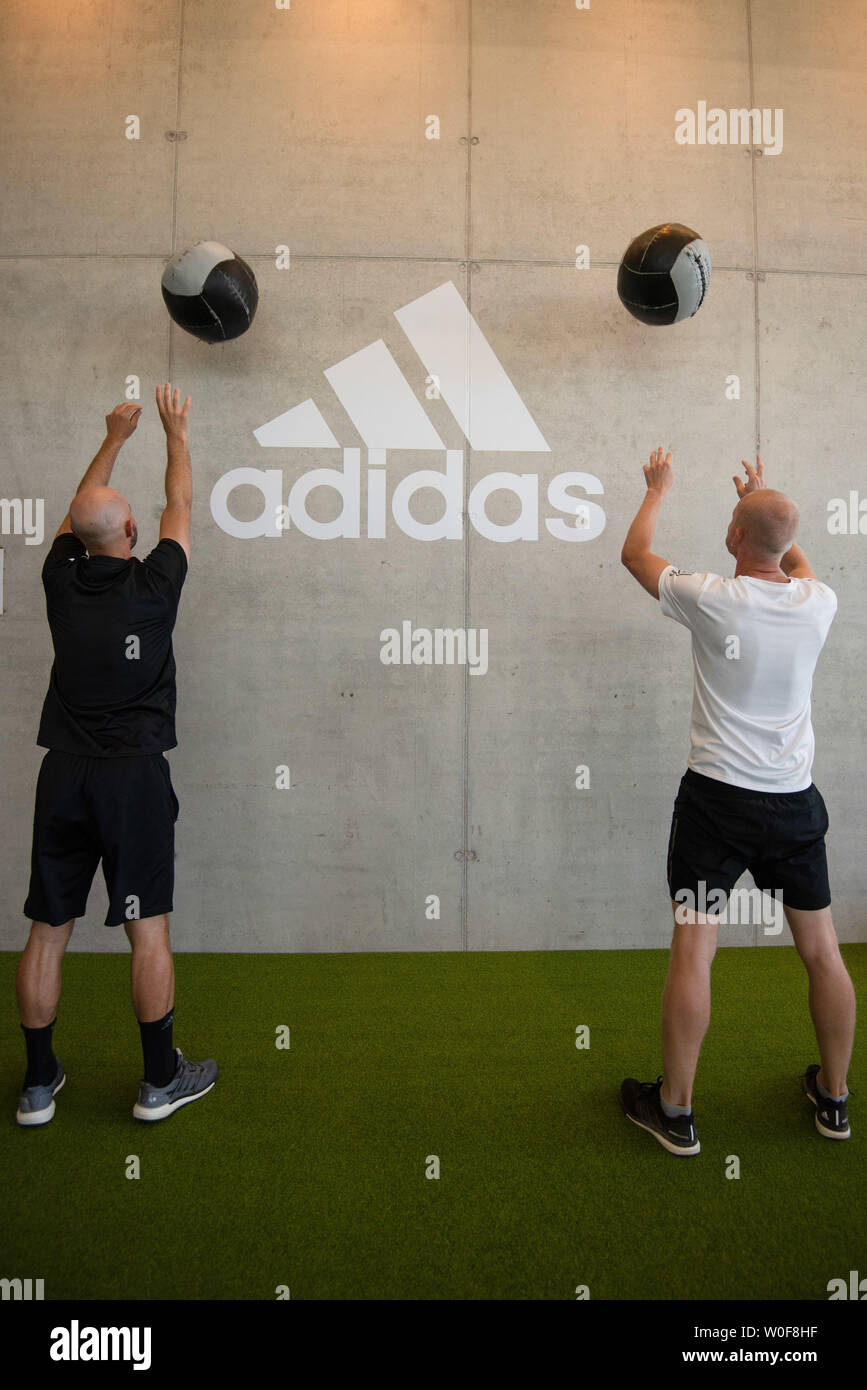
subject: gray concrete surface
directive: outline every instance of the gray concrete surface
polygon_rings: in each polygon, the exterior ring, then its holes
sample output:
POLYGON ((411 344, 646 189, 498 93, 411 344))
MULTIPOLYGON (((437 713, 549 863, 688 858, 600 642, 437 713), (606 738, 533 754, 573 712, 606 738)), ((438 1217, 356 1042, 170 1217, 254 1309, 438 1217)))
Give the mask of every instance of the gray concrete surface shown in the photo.
MULTIPOLYGON (((113 474, 140 522, 139 556, 156 542, 164 457, 153 387, 168 377, 190 395, 195 486, 193 556, 176 629, 179 746, 169 756, 179 801, 173 940, 180 951, 347 951, 660 947, 671 936, 664 863, 672 802, 686 761, 691 685, 689 640, 619 566, 620 546, 644 490, 641 466, 658 442, 673 450, 676 477, 653 548, 682 567, 733 571, 722 541, 736 496, 731 477, 760 443, 769 481, 800 502, 803 548, 840 603, 814 687, 815 779, 828 801, 834 917, 842 940, 864 940, 867 867, 863 850, 863 536, 828 534, 828 501, 863 491, 865 304, 867 6, 859 1, 593 0, 586 12, 553 0, 348 4, 343 0, 206 0, 94 0, 71 7, 5 0, 0 26, 3 497, 46 499, 44 543, 4 534, 0 731, 4 776, 0 948, 23 943, 38 720, 52 658, 39 574, 42 558, 129 376, 139 377, 145 414, 113 474), (446 451, 461 451, 465 493, 494 471, 529 475, 539 498, 539 539, 495 543, 464 518, 461 539, 416 540, 389 518, 385 535, 320 539, 299 531, 239 540, 216 524, 211 489, 234 468, 282 470, 282 498, 312 468, 342 469, 358 449, 365 521, 369 471, 381 470, 384 447, 388 498, 410 472, 446 469, 446 451), (473 317, 547 448, 479 447, 445 401, 426 396, 427 369, 395 313, 449 284, 473 317), (664 219, 696 227, 714 257, 710 295, 697 317, 667 329, 643 328, 616 300, 616 265, 631 237, 664 219), (249 334, 211 349, 170 324, 158 287, 166 259, 200 238, 224 241, 255 268, 261 305, 249 334), (365 421, 348 411, 324 372, 381 340, 444 447, 389 447, 394 419, 385 405, 365 421), (466 665, 383 665, 379 633, 409 619, 416 628, 486 629, 488 671, 474 676, 466 665), (675 111, 699 105, 784 111, 783 148, 677 144, 675 111), (548 533, 548 484, 568 471, 598 478, 604 530, 577 544, 548 533), (338 447, 262 447, 252 431, 312 399, 338 447), (292 788, 275 788, 275 768, 287 764, 292 788), (575 269, 575 247, 587 244, 590 268, 575 269), (125 138, 127 116, 140 117, 140 139, 125 138), (575 768, 585 763, 591 786, 575 789, 575 768), (274 265, 279 245, 290 247, 290 269, 274 265), (429 116, 439 117, 440 139, 424 138, 429 116), (730 375, 740 378, 740 399, 725 398, 730 375)), ((125 937, 103 929, 104 890, 99 876, 71 949, 126 950, 125 937)), ((417 522, 435 522, 443 499, 427 488, 411 502, 417 522)), ((518 500, 500 491, 486 505, 491 522, 515 521, 518 500)), ((336 494, 313 491, 308 514, 323 523, 337 516, 336 494)), ((262 510, 253 488, 238 488, 230 508, 243 521, 262 510)), ((747 927, 728 929, 728 944, 789 942, 747 927)), ((467 382, 468 432, 481 431, 484 405, 467 382)))

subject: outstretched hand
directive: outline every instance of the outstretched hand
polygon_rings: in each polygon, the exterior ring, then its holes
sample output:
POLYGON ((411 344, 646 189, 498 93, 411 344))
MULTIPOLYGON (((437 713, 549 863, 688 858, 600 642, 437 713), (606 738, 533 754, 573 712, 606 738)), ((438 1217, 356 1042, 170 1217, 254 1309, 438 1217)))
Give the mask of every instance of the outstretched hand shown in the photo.
POLYGON ((663 450, 661 446, 651 454, 649 465, 644 465, 644 473, 648 490, 667 491, 673 482, 673 470, 671 464, 671 451, 663 457, 663 450))
POLYGON ((105 417, 107 437, 111 439, 123 441, 130 437, 137 427, 138 420, 142 412, 142 407, 132 402, 126 402, 117 406, 105 417))
POLYGON ((739 498, 766 486, 764 480, 761 456, 757 454, 757 468, 753 469, 751 465, 742 459, 742 463, 747 475, 746 483, 734 474, 733 479, 739 498))
POLYGON ((182 407, 180 403, 180 390, 176 388, 172 391, 171 383, 167 382, 164 386, 156 388, 156 401, 160 416, 167 436, 172 436, 185 440, 187 435, 189 408, 191 399, 188 395, 182 407))

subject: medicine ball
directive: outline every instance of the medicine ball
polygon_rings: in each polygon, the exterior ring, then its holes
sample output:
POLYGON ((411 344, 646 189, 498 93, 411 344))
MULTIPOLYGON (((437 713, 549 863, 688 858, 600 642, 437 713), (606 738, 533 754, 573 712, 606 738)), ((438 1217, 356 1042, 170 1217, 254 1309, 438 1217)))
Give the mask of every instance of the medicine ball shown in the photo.
POLYGON ((162 277, 162 294, 170 315, 179 326, 208 344, 238 338, 250 327, 258 305, 258 290, 254 274, 249 265, 224 245, 211 241, 201 241, 174 257, 165 268, 162 277))
POLYGON ((669 223, 649 228, 633 240, 625 252, 618 271, 617 291, 621 301, 633 316, 648 325, 667 325, 693 316, 702 305, 709 285, 711 263, 708 248, 698 234, 682 224, 669 223))

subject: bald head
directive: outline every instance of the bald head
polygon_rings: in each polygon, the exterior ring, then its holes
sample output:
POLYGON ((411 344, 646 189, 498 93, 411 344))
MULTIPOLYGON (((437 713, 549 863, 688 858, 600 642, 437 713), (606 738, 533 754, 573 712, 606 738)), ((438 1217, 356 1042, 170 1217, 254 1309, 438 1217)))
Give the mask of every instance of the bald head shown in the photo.
POLYGON ((775 490, 762 488, 748 494, 739 501, 732 514, 732 526, 743 531, 745 544, 753 554, 764 559, 776 560, 789 549, 796 535, 799 521, 799 510, 796 504, 784 494, 775 490))
POLYGON ((135 542, 137 532, 134 521, 131 533, 127 533, 126 523, 132 520, 131 508, 127 500, 118 491, 106 486, 88 487, 75 496, 69 508, 70 523, 74 534, 83 542, 90 554, 122 551, 128 542, 130 550, 135 542))

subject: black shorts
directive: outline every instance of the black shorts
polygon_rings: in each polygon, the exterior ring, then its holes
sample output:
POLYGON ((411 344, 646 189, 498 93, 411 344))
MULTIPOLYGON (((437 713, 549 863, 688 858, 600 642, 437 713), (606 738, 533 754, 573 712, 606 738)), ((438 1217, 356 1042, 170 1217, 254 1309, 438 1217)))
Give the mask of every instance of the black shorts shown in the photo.
POLYGON ((718 889, 725 893, 725 901, 742 873, 748 869, 757 887, 767 893, 776 893, 783 904, 799 910, 817 910, 828 906, 831 900, 824 838, 829 822, 824 800, 815 785, 796 793, 770 793, 737 787, 707 777, 688 769, 681 782, 674 804, 668 848, 667 877, 671 899, 676 900, 678 891, 689 890, 699 911, 716 912, 720 908, 698 906, 703 884, 706 895, 718 889))
POLYGON ((48 750, 43 758, 37 781, 33 832, 30 889, 23 911, 29 918, 56 926, 83 915, 100 858, 110 901, 105 926, 172 912, 174 880, 174 827, 180 807, 171 782, 169 763, 163 754, 99 758, 48 750))

